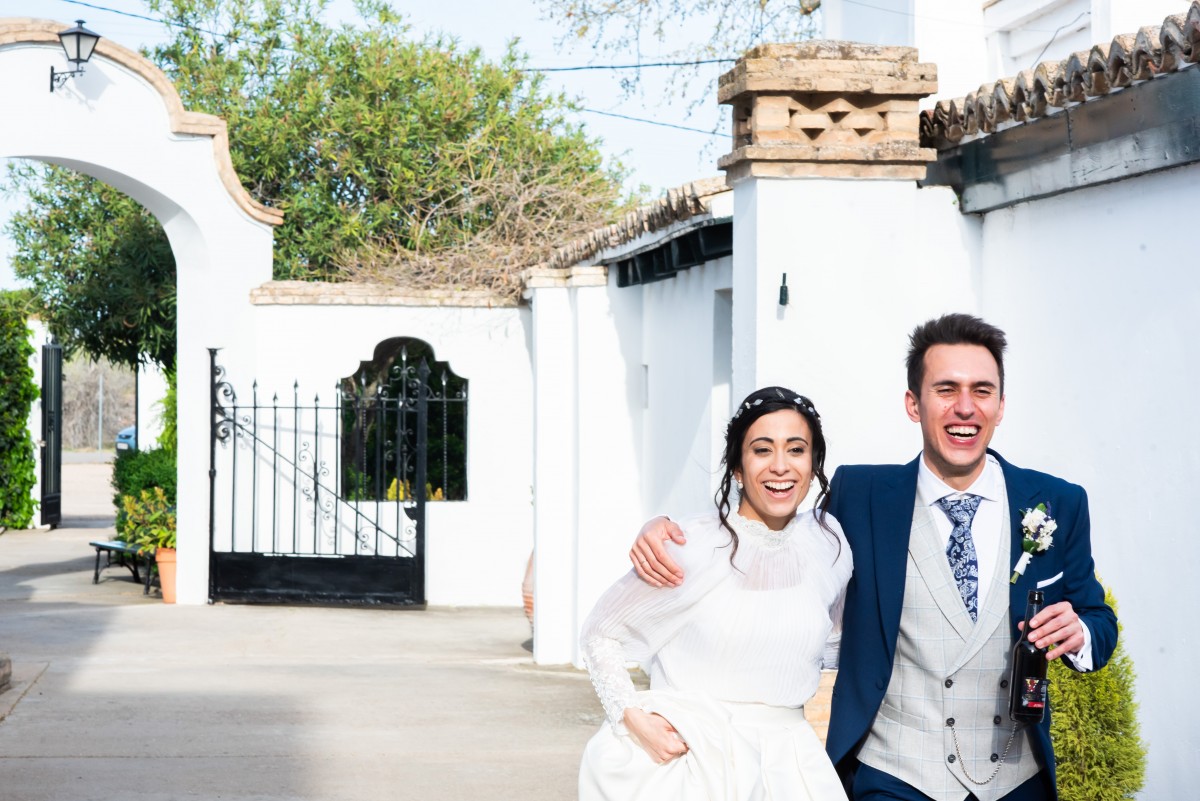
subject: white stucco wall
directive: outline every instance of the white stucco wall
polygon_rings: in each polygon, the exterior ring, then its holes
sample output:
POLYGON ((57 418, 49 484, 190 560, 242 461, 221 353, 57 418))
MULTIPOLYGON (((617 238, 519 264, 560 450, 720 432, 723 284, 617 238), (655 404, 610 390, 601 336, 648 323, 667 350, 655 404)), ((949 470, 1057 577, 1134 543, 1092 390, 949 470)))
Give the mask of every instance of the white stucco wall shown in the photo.
MULTIPOLYGON (((301 402, 309 405, 318 394, 323 406, 331 403, 338 380, 356 373, 362 361, 371 361, 376 344, 395 337, 414 337, 430 343, 438 360, 447 362, 455 373, 468 381, 468 500, 427 503, 426 594, 431 605, 521 605, 521 581, 533 544, 532 485, 532 386, 529 346, 530 313, 528 308, 476 308, 395 306, 305 305, 258 305, 255 309, 259 397, 267 400, 277 391, 283 403, 291 404, 296 381, 301 402)), ((250 396, 249 380, 234 381, 240 401, 250 396)), ((324 437, 321 446, 330 455, 332 442, 324 437)))
MULTIPOLYGON (((719 309, 727 304, 731 261, 728 257, 681 271, 673 279, 618 289, 614 270, 604 291, 607 318, 604 353, 595 347, 583 352, 580 430, 578 510, 577 614, 572 626, 576 631, 601 593, 630 568, 627 552, 643 521, 659 512, 680 516, 711 508, 724 425, 728 418, 729 322, 719 309), (714 354, 725 354, 724 364, 714 354)), ((599 341, 595 334, 583 334, 584 340, 599 341)))
MULTIPOLYGON (((535 480, 537 547, 535 562, 535 659, 541 663, 579 662, 578 631, 599 594, 629 569, 627 550, 644 519, 658 512, 685 514, 710 507, 724 424, 729 413, 730 347, 729 293, 731 261, 728 257, 683 270, 670 279, 619 289, 616 269, 609 270, 604 283, 573 280, 532 290, 536 433, 535 480)), ((692 220, 640 238, 601 255, 606 260, 658 243, 699 221, 692 220)), ((727 216, 732 211, 730 194, 714 199, 714 216, 727 216)))
POLYGON ((743 181, 736 186, 734 274, 734 396, 737 400, 761 386, 782 385, 811 397, 821 415, 828 444, 827 473, 844 463, 907 462, 920 450, 919 429, 904 416, 906 334, 917 324, 947 311, 975 311, 979 304, 978 259, 969 251, 974 220, 958 214, 953 194, 947 190, 918 190, 914 182, 760 178, 743 181), (778 306, 780 275, 787 272, 791 303, 778 306))
POLYGON ((1095 559, 1100 577, 1117 595, 1124 643, 1139 673, 1138 697, 1143 738, 1149 743, 1149 767, 1143 799, 1191 798, 1200 772, 1194 756, 1200 749, 1200 696, 1190 689, 1185 667, 1200 662, 1200 642, 1191 615, 1200 605, 1200 586, 1186 575, 1187 568, 1200 562, 1200 546, 1195 535, 1194 483, 1200 471, 1200 455, 1191 444, 1200 434, 1200 424, 1189 409, 1194 390, 1200 389, 1200 279, 1179 235, 1194 228, 1194 202, 1200 166, 1190 166, 992 212, 985 217, 980 250, 983 266, 981 313, 1010 333, 1006 416, 994 443, 1014 463, 1044 470, 1083 485, 1089 491, 1095 559))
POLYGON ((227 363, 233 376, 248 375, 254 351, 250 307, 240 300, 271 275, 272 226, 248 212, 223 181, 213 142, 221 124, 212 118, 182 115, 171 88, 154 68, 138 56, 103 39, 84 73, 52 93, 47 90, 50 68, 65 69, 63 51, 51 32, 63 28, 24 20, 0 20, 0 95, 0 109, 21 111, 0 127, 0 157, 27 158, 64 166, 96 177, 137 200, 161 222, 177 261, 179 397, 178 602, 205 603, 208 595, 208 430, 208 369, 206 347, 230 347, 227 363))
POLYGON ((139 366, 136 373, 137 389, 137 407, 136 411, 137 435, 137 445, 139 450, 150 450, 158 447, 158 439, 163 429, 163 413, 162 404, 168 389, 166 377, 160 368, 153 364, 144 364, 139 366))
POLYGON ((33 451, 35 465, 34 470, 35 481, 30 494, 36 505, 31 527, 41 527, 42 459, 41 447, 43 419, 41 391, 43 374, 43 361, 42 346, 50 340, 49 332, 44 322, 36 318, 30 318, 27 323, 30 334, 29 341, 34 350, 28 361, 33 372, 32 380, 40 395, 31 405, 28 423, 28 430, 34 446, 33 451))
POLYGON ((573 648, 567 661, 579 663, 574 634, 599 595, 630 566, 626 557, 629 542, 646 515, 646 491, 643 467, 649 433, 644 426, 645 404, 644 362, 645 316, 650 307, 645 302, 641 288, 617 289, 615 271, 608 273, 606 286, 582 288, 575 292, 578 368, 577 530, 575 584, 572 599, 573 618, 567 631, 573 648))
POLYGON ((715 355, 729 354, 733 328, 728 311, 732 274, 732 257, 727 257, 682 271, 670 279, 620 291, 636 291, 642 293, 643 363, 648 383, 646 389, 647 406, 643 415, 644 451, 642 458, 643 484, 648 513, 665 512, 678 516, 710 509, 722 451, 720 441, 714 441, 714 419, 722 431, 730 413, 729 387, 731 365, 716 363, 715 355))

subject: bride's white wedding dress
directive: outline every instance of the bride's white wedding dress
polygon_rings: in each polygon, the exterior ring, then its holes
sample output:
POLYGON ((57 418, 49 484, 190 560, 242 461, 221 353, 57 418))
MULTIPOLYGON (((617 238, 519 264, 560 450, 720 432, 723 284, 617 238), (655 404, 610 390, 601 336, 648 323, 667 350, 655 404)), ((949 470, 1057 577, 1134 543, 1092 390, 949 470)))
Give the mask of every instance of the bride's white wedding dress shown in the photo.
POLYGON ((802 512, 780 533, 731 513, 729 520, 740 540, 731 565, 732 540, 714 513, 682 522, 688 544, 667 547, 686 575, 682 587, 655 589, 630 572, 603 595, 585 623, 582 635, 584 658, 608 720, 585 748, 579 779, 580 801, 684 800, 759 801, 845 801, 846 796, 821 743, 804 718, 802 705, 816 693, 822 667, 836 667, 845 589, 852 570, 852 555, 834 518, 826 517, 833 534, 820 527, 813 512, 802 512), (684 756, 659 765, 632 738, 623 724, 623 711, 631 705, 661 715, 675 727, 690 748, 684 756), (650 676, 651 690, 636 692, 625 664, 639 661, 650 676))

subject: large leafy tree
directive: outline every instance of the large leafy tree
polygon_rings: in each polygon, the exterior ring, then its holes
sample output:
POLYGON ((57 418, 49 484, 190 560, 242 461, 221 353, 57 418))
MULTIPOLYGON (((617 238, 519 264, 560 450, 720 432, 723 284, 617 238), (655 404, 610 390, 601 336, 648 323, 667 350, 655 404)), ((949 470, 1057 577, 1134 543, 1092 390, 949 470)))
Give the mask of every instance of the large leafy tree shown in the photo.
MULTIPOLYGON (((363 24, 334 26, 322 20, 329 0, 148 0, 148 7, 168 24, 173 38, 145 54, 170 76, 188 109, 217 114, 228 122, 234 165, 245 186, 258 199, 285 212, 285 223, 276 231, 274 274, 279 279, 374 280, 408 285, 483 288, 516 296, 519 270, 546 257, 555 245, 609 221, 619 208, 620 168, 605 166, 596 143, 566 119, 572 104, 563 96, 549 94, 513 48, 496 63, 446 37, 413 38, 401 19, 382 0, 358 0, 363 24)), ((37 288, 47 322, 68 346, 127 365, 142 355, 168 366, 173 351, 174 265, 160 227, 145 211, 92 180, 59 169, 25 165, 10 171, 10 184, 25 191, 31 202, 9 227, 16 243, 15 270, 37 288)))
POLYGON ((21 163, 10 169, 10 180, 26 192, 28 206, 13 217, 7 229, 14 243, 14 272, 30 283, 38 313, 71 353, 78 350, 113 363, 134 366, 144 359, 163 365, 173 364, 175 348, 175 266, 171 248, 159 223, 137 203, 106 184, 66 169, 21 163))

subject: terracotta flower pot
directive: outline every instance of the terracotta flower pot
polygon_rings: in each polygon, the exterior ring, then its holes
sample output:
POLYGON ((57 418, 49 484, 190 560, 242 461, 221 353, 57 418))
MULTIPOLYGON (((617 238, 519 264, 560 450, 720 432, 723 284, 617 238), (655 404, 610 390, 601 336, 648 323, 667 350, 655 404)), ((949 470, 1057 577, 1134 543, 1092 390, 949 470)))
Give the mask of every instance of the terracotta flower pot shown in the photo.
POLYGON ((158 548, 155 553, 155 558, 158 568, 160 585, 163 601, 167 603, 175 603, 176 599, 176 548, 158 548))
POLYGON ((533 555, 531 554, 522 584, 522 595, 525 614, 531 625, 533 624, 534 604, 533 578, 534 570, 533 555))

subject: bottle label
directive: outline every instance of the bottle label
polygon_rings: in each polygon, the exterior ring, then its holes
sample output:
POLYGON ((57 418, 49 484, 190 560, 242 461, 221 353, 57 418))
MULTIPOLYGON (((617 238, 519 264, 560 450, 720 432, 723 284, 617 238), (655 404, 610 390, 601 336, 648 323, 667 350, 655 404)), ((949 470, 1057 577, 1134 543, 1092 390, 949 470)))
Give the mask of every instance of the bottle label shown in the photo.
POLYGON ((1025 678, 1020 696, 1021 709, 1044 709, 1047 703, 1049 679, 1025 678))

